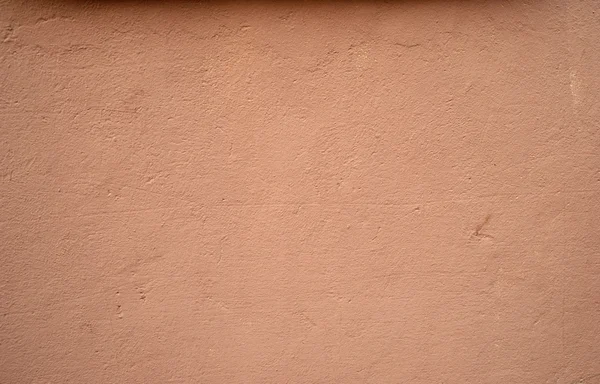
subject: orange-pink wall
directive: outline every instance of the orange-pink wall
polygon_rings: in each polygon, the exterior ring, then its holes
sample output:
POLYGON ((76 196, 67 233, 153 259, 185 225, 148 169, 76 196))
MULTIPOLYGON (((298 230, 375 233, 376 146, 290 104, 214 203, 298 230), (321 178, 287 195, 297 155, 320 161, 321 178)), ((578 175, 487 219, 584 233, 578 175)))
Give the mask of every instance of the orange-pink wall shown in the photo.
POLYGON ((532 383, 600 383, 600 3, 595 0, 258 1, 240 2, 148 1, 0 0, 0 383, 532 383))

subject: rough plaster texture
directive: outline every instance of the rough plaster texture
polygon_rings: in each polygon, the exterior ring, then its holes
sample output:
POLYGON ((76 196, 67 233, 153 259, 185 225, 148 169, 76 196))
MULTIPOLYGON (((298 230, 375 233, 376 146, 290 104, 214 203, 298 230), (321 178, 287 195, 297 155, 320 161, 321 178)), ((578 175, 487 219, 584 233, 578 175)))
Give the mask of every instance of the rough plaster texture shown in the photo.
POLYGON ((551 383, 600 383, 600 46, 600 7, 596 0, 329 2, 102 2, 1 0, 0 191, 0 383, 551 383))

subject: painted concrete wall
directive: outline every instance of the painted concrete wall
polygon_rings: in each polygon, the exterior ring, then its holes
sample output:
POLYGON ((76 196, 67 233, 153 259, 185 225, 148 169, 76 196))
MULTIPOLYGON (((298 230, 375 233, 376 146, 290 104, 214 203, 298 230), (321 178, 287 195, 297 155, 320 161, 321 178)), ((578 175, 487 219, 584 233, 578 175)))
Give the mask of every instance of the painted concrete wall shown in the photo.
POLYGON ((0 87, 0 383, 403 383, 600 383, 600 18, 597 0, 249 2, 0 0, 0 87))

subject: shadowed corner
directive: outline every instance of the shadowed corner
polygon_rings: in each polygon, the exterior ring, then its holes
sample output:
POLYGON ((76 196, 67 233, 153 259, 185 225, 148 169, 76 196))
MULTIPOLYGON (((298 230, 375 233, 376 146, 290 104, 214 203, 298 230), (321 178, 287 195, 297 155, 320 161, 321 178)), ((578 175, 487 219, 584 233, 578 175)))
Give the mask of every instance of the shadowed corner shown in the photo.
MULTIPOLYGON (((285 11, 292 12, 302 9, 312 9, 321 12, 358 10, 362 8, 378 8, 380 13, 385 13, 386 9, 405 10, 409 11, 432 8, 439 12, 445 12, 466 9, 472 12, 479 12, 487 10, 492 12, 501 11, 502 17, 506 17, 507 13, 516 14, 521 13, 524 8, 535 7, 548 0, 395 0, 247 0, 243 1, 233 0, 54 0, 50 1, 42 0, 33 0, 44 7, 69 9, 97 13, 105 9, 132 9, 145 10, 149 9, 174 11, 179 12, 200 12, 204 9, 216 10, 220 8, 227 10, 238 8, 285 11)), ((23 2, 23 6, 29 6, 30 2, 23 2)), ((333 13, 332 18, 337 17, 333 13)))
POLYGON ((200 6, 225 5, 280 5, 308 6, 329 5, 349 6, 375 4, 380 5, 386 4, 393 5, 408 4, 413 5, 424 4, 468 4, 472 5, 493 4, 501 4, 507 7, 540 2, 537 0, 518 1, 514 0, 248 0, 244 1, 230 0, 54 0, 53 3, 79 5, 85 6, 94 5, 109 5, 134 4, 139 6, 160 4, 164 5, 169 3, 176 4, 196 5, 200 6))

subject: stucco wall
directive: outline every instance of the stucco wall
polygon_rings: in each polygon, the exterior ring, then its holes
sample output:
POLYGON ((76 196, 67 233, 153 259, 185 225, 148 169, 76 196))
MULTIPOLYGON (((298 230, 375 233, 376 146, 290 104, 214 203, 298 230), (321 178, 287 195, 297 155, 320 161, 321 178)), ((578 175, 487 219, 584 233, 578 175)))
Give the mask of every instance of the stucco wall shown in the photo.
POLYGON ((245 2, 0 0, 0 383, 574 383, 600 383, 600 23, 600 6, 597 0, 457 1, 253 1, 245 2))

